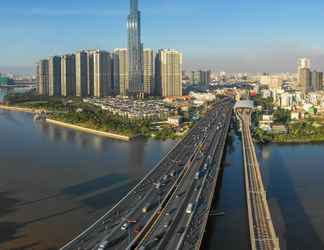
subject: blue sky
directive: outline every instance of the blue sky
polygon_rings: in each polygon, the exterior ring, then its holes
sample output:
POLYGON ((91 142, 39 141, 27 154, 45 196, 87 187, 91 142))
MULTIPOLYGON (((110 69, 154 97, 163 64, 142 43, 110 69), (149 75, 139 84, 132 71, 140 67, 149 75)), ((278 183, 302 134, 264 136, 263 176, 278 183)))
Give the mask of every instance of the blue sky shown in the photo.
MULTIPOLYGON (((139 0, 142 13, 142 38, 145 46, 156 49, 166 47, 178 49, 184 53, 185 67, 189 69, 208 68, 215 70, 224 70, 230 72, 265 72, 294 71, 297 58, 306 56, 311 58, 315 69, 324 70, 324 53, 323 49, 324 41, 323 25, 324 15, 324 1, 319 0, 300 1, 296 0, 157 0, 139 0)), ((0 13, 0 70, 31 70, 34 64, 38 59, 52 55, 70 52, 83 48, 99 48, 109 50, 118 47, 125 47, 127 38, 126 21, 129 5, 127 0, 1 0, 0 13)))

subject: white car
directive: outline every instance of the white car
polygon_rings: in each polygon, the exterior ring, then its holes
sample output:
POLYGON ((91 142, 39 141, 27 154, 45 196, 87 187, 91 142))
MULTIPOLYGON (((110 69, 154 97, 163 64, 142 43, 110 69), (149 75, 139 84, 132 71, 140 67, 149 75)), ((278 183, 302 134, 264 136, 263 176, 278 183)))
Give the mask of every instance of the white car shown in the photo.
POLYGON ((98 250, 105 250, 105 249, 107 246, 109 242, 108 241, 104 241, 102 242, 101 242, 98 248, 98 250))
POLYGON ((124 231, 128 229, 129 224, 126 222, 121 226, 121 230, 124 231))
POLYGON ((187 214, 191 214, 193 211, 193 203, 189 203, 187 207, 186 212, 187 214))

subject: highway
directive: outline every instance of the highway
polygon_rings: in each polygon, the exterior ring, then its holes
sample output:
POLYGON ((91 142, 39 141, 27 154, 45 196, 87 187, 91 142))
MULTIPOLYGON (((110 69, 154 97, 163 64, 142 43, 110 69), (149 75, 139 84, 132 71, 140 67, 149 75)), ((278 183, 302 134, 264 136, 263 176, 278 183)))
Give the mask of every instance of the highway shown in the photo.
POLYGON ((170 153, 165 157, 161 161, 147 176, 117 204, 109 211, 86 230, 70 242, 61 248, 61 250, 74 249, 99 249, 102 243, 106 242, 107 249, 125 249, 137 244, 137 240, 147 233, 152 223, 176 190, 192 171, 192 164, 196 159, 202 158, 200 151, 207 140, 212 140, 215 129, 219 121, 215 119, 224 113, 224 105, 232 102, 228 99, 217 103, 188 133, 184 139, 178 143, 170 153), (147 207, 147 211, 143 212, 143 207, 147 207))
POLYGON ((204 233, 207 222, 216 184, 226 138, 232 113, 233 102, 226 102, 220 108, 219 113, 214 115, 211 132, 206 135, 206 139, 199 153, 193 162, 191 167, 186 173, 186 177, 182 179, 178 186, 166 205, 157 218, 149 231, 143 237, 136 249, 173 249, 199 249, 204 233), (192 204, 192 211, 187 210, 192 204))
POLYGON ((251 250, 280 250, 279 239, 278 239, 273 225, 264 187, 254 146, 251 133, 251 109, 242 108, 237 110, 237 114, 241 122, 242 137, 244 161, 244 165, 245 185, 246 195, 248 214, 250 234, 251 250))

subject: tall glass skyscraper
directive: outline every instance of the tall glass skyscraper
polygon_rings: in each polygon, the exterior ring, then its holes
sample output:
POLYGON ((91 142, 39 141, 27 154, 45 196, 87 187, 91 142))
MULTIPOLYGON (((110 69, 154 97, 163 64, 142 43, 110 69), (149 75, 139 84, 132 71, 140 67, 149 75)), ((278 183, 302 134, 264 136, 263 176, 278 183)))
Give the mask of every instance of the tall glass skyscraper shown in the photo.
POLYGON ((129 94, 131 95, 138 96, 142 94, 144 90, 143 77, 143 46, 141 42, 141 19, 140 12, 138 9, 138 0, 130 0, 130 13, 128 17, 128 46, 129 68, 129 94))

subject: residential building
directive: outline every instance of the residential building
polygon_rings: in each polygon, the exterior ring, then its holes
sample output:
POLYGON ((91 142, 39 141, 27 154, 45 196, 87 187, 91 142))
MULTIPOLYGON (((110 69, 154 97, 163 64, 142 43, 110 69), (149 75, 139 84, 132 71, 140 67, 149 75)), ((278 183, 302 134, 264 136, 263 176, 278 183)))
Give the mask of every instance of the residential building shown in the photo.
POLYGON ((61 94, 63 97, 74 96, 76 95, 76 70, 75 55, 71 54, 67 55, 63 55, 61 58, 61 94))
POLYGON ((211 71, 209 70, 205 71, 201 70, 199 72, 199 83, 202 84, 206 85, 210 83, 211 81, 211 71))
POLYGON ((49 96, 60 96, 61 94, 61 57, 59 56, 52 56, 54 57, 50 57, 48 61, 49 69, 49 96))
POLYGON ((76 69, 75 68, 76 74, 76 96, 79 97, 84 97, 88 95, 88 57, 87 52, 83 51, 80 51, 76 53, 75 57, 75 61, 76 69))
POLYGON ((198 84, 200 81, 200 77, 199 72, 195 71, 191 71, 190 78, 191 85, 192 84, 198 84))
POLYGON ((143 77, 143 46, 141 42, 141 14, 138 8, 138 0, 130 0, 130 13, 128 16, 128 45, 129 67, 129 94, 134 96, 138 96, 142 94, 144 90, 143 77))
POLYGON ((182 54, 176 50, 168 49, 161 49, 158 53, 155 60, 156 64, 156 94, 163 97, 174 96, 182 96, 182 54))
POLYGON ((93 55, 94 59, 94 97, 103 97, 107 96, 112 95, 112 58, 110 53, 109 52, 97 50, 93 55))
POLYGON ((48 60, 42 60, 37 63, 36 76, 37 74, 37 93, 40 95, 44 96, 48 96, 49 94, 49 64, 48 60))
POLYGON ((145 95, 150 96, 154 93, 154 73, 153 54, 153 50, 151 49, 144 49, 143 54, 143 62, 144 72, 143 76, 144 82, 144 93, 145 95))
POLYGON ((94 56, 93 56, 96 52, 98 50, 87 50, 87 78, 88 76, 87 84, 88 96, 94 96, 94 56))
POLYGON ((124 48, 120 49, 115 49, 113 55, 113 65, 114 63, 113 72, 113 84, 114 94, 118 95, 125 96, 128 94, 129 84, 128 73, 129 75, 128 53, 128 49, 124 48))

